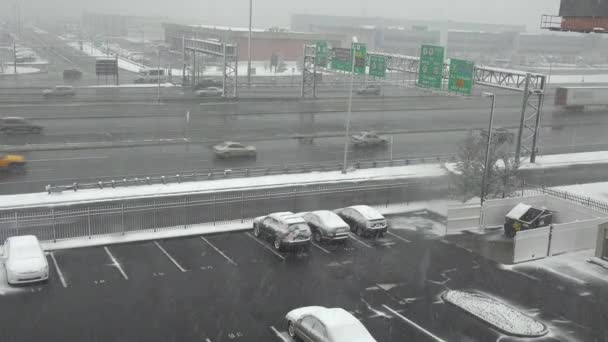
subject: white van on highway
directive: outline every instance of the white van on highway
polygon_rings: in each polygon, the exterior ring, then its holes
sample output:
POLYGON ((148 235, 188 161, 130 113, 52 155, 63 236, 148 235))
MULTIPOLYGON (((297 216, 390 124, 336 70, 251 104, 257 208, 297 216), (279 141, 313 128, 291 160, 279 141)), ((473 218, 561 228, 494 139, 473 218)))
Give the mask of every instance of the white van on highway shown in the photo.
POLYGON ((49 272, 49 266, 43 250, 37 238, 31 235, 10 237, 5 241, 3 257, 6 271, 7 281, 10 285, 44 281, 48 280, 49 272))

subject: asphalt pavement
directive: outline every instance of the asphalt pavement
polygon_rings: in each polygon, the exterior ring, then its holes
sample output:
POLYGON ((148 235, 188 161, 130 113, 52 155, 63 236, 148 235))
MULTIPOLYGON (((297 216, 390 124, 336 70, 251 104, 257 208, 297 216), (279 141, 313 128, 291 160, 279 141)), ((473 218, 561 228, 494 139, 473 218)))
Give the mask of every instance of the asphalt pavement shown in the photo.
POLYGON ((490 295, 548 324, 550 333, 537 341, 599 341, 608 335, 602 314, 608 309, 600 290, 575 287, 551 277, 513 272, 425 232, 429 225, 441 225, 436 216, 419 212, 390 217, 391 231, 383 238, 373 240, 352 236, 343 244, 314 244, 309 251, 275 252, 269 242, 257 239, 247 232, 58 251, 47 255, 52 274, 47 284, 8 288, 3 283, 0 302, 5 309, 0 316, 4 325, 0 335, 3 341, 145 341, 152 342, 181 341, 281 341, 287 327, 283 317, 288 311, 301 306, 318 305, 343 308, 354 314, 379 342, 416 341, 437 341, 425 335, 424 330, 446 341, 524 341, 505 336, 457 309, 445 304, 438 296, 447 289, 477 290, 490 295), (396 312, 410 321, 406 321, 392 312, 396 312))

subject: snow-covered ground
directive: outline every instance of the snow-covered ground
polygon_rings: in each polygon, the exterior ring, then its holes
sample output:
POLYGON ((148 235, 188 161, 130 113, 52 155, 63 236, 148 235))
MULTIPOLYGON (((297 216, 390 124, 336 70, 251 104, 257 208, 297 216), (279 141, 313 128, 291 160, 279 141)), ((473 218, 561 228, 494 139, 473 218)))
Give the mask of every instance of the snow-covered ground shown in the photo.
MULTIPOLYGON (((39 68, 21 66, 17 65, 17 75, 32 74, 40 73, 41 71, 39 68)), ((4 64, 0 70, 0 76, 5 75, 15 75, 15 71, 13 66, 4 64)))
MULTIPOLYGON (((403 229, 406 230, 416 231, 425 235, 442 236, 446 235, 446 228, 445 224, 440 223, 421 216, 417 216, 412 216, 403 217, 401 216, 389 218, 389 221, 391 229, 399 230, 403 229)), ((446 213, 447 211, 447 204, 446 206, 446 213)))
POLYGON ((560 75, 552 74, 548 79, 548 83, 591 83, 608 83, 608 74, 597 74, 575 75, 560 75))
MULTIPOLYGON (((71 47, 88 55, 94 57, 109 57, 105 52, 93 46, 91 43, 85 42, 82 43, 82 50, 80 50, 80 42, 68 42, 67 44, 71 47)), ((135 62, 119 56, 118 61, 118 68, 136 73, 137 73, 146 66, 135 62)))
POLYGON ((608 151, 597 151, 593 152, 588 152, 564 154, 546 155, 537 156, 536 163, 533 164, 528 162, 522 163, 521 168, 527 169, 546 168, 566 167, 571 165, 608 163, 608 151))
POLYGON ((599 182, 595 183, 578 184, 563 186, 553 187, 553 189, 570 192, 584 197, 588 197, 593 198, 600 201, 608 202, 608 182, 599 182))
POLYGON ((234 190, 279 187, 285 186, 318 183, 358 182, 373 180, 383 180, 388 179, 395 180, 422 177, 438 177, 446 174, 439 164, 423 164, 406 166, 356 170, 343 174, 339 171, 264 176, 248 178, 241 178, 179 183, 136 186, 130 187, 80 190, 76 192, 72 191, 51 194, 43 193, 17 194, 0 196, 0 207, 6 208, 42 205, 93 202, 105 200, 125 199, 130 198, 153 197, 224 190, 234 190))
MULTIPOLYGON (((89 86, 86 88, 154 88, 158 87, 158 84, 154 83, 147 83, 143 84, 131 84, 109 85, 99 85, 89 86)), ((162 83, 159 85, 163 88, 168 88, 175 87, 176 85, 172 83, 162 83)))
POLYGON ((536 337, 545 335, 548 331, 546 326, 542 323, 533 318, 527 316, 520 311, 505 304, 498 300, 482 294, 452 290, 445 292, 442 296, 443 300, 452 304, 471 314, 481 320, 495 327, 506 334, 525 337, 536 337))

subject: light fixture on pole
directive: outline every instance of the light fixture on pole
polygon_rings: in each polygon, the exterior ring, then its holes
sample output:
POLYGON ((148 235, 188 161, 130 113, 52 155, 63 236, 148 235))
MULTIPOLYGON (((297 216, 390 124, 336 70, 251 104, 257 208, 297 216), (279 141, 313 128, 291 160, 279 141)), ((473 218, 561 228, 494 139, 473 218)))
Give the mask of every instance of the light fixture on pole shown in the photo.
POLYGON ((481 96, 487 97, 491 97, 491 107, 488 132, 485 158, 481 185, 480 200, 482 206, 485 198, 486 191, 485 191, 489 165, 492 140, 493 123, 493 119, 495 106, 495 93, 488 93, 484 92, 481 96))

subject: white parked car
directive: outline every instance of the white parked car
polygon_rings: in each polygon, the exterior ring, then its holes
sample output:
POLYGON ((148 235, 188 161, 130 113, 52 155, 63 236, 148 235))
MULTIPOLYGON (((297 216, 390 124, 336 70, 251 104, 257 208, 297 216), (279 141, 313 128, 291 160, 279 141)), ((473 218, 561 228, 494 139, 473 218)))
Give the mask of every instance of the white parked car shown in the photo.
POLYGON ((355 147, 359 147, 382 146, 386 146, 389 140, 381 136, 374 132, 360 132, 362 133, 351 135, 351 141, 355 147))
POLYGON ((307 223, 311 229, 313 238, 315 242, 319 243, 323 241, 345 241, 349 237, 348 233, 350 229, 349 225, 342 220, 338 215, 331 211, 327 210, 320 210, 316 211, 299 214, 307 223))
POLYGON ((43 96, 47 98, 52 97, 66 97, 73 96, 75 95, 75 91, 73 87, 71 86, 55 86, 54 88, 50 89, 45 89, 43 92, 43 96))
POLYGON ((335 210, 336 214, 346 222, 350 227, 351 231, 360 236, 383 236, 388 229, 388 223, 384 216, 375 209, 365 205, 358 205, 335 210))
POLYGON ((221 158, 240 157, 256 157, 256 147, 249 145, 244 145, 240 143, 236 142, 226 141, 213 147, 214 152, 216 156, 221 158))
POLYGON ((289 312, 286 316, 288 330, 288 334, 294 339, 309 342, 377 342, 360 321, 347 311, 341 308, 328 308, 317 306, 310 306, 296 309, 289 312))
POLYGON ((213 97, 222 96, 223 92, 222 88, 216 87, 207 87, 196 91, 197 96, 204 97, 213 97))
POLYGON ((5 266, 8 284, 18 284, 44 281, 48 280, 49 274, 49 266, 43 250, 37 238, 32 235, 9 237, 4 244, 4 252, 3 256, 5 260, 5 266))

